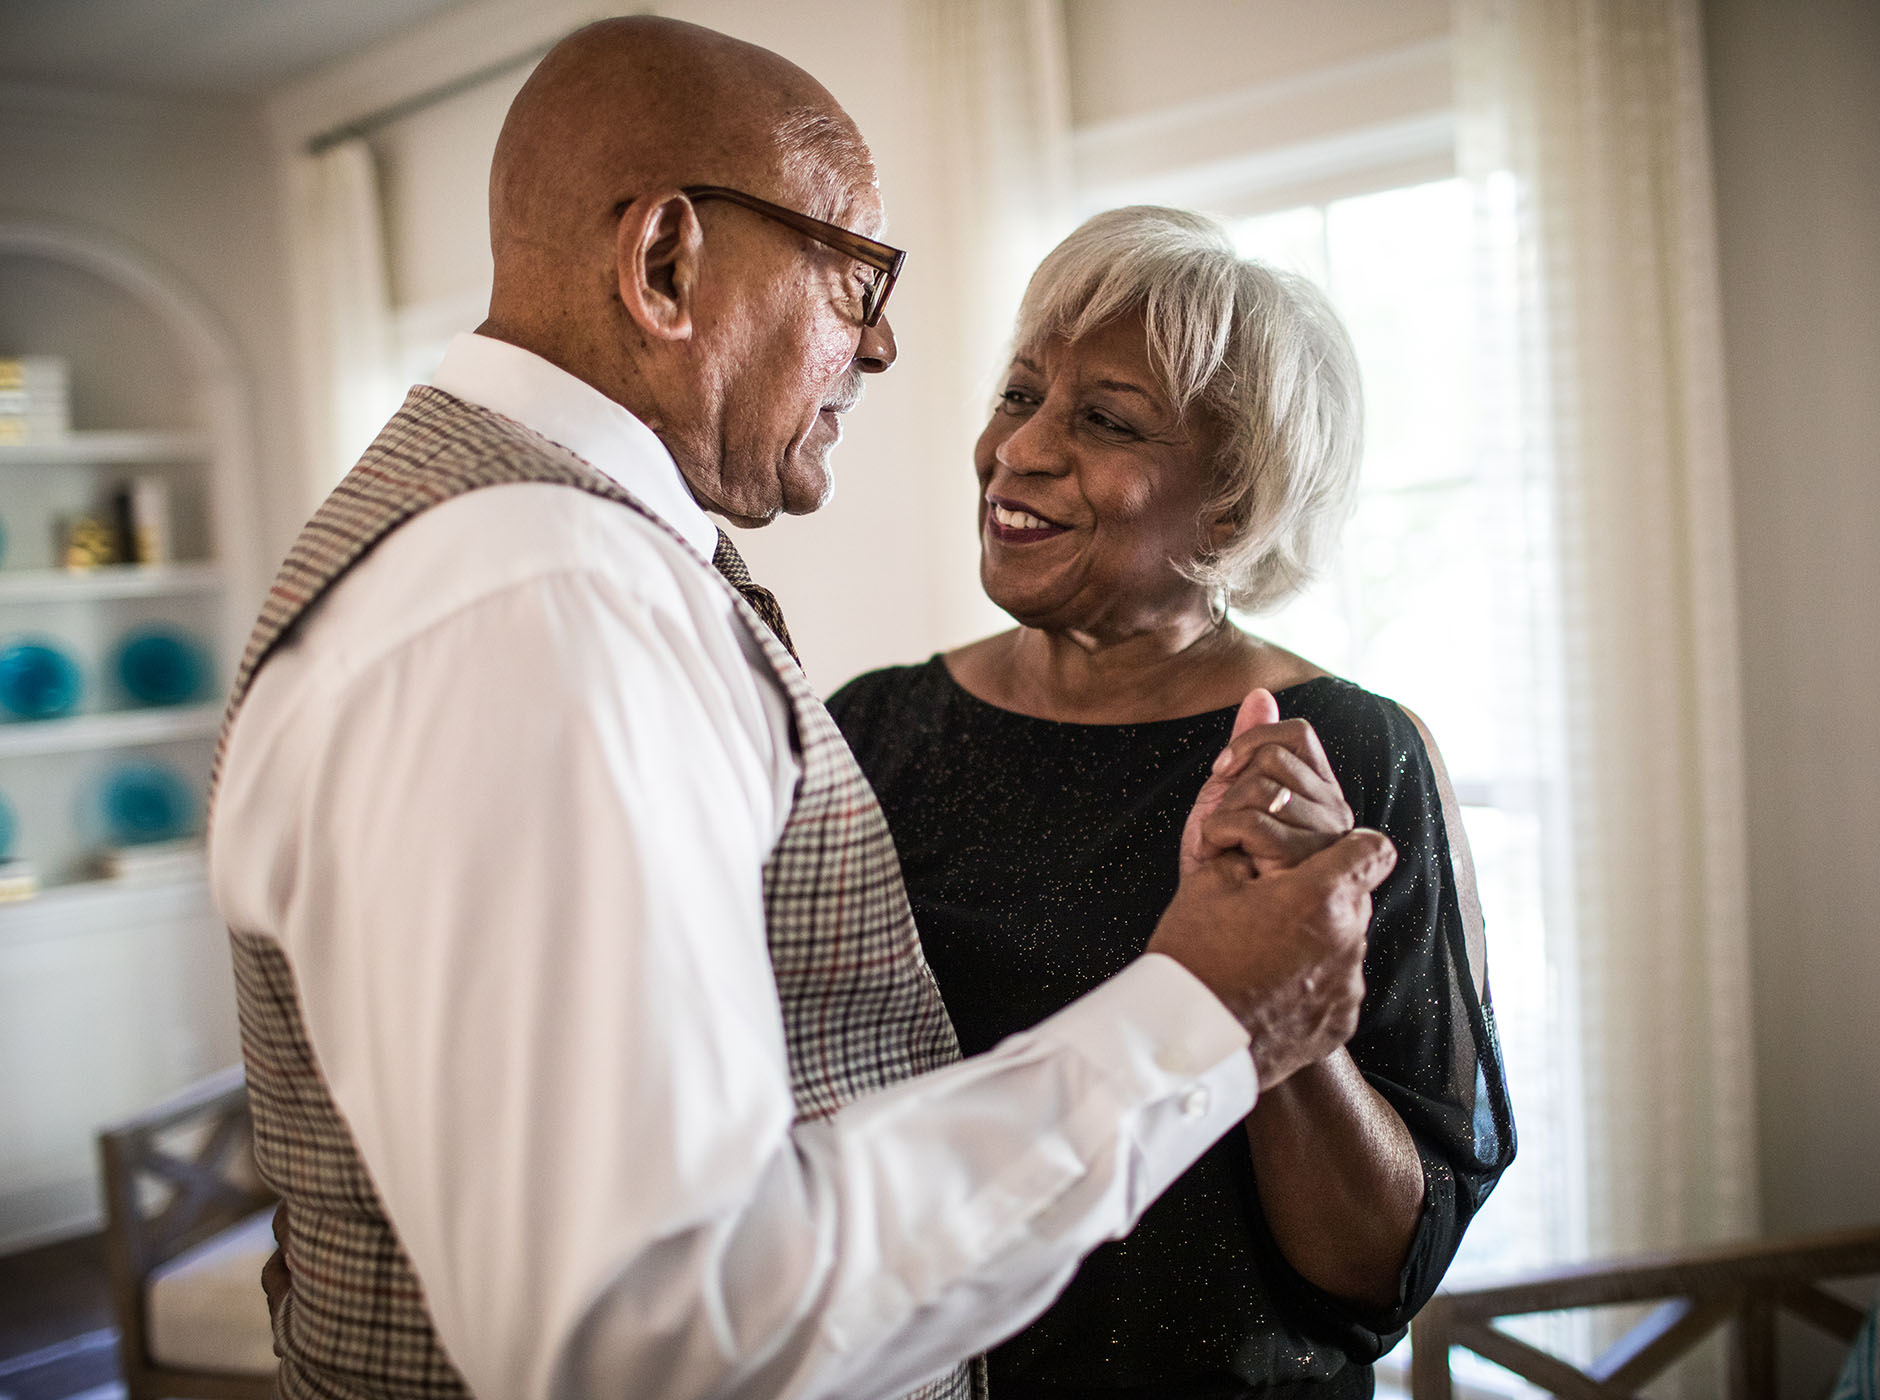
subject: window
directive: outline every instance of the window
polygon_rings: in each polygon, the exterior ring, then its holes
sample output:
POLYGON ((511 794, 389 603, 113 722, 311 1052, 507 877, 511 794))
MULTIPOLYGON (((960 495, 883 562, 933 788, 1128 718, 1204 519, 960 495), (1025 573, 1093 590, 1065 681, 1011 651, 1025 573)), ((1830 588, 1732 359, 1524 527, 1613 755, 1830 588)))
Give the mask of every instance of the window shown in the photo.
MULTIPOLYGON (((1361 364, 1366 398, 1366 443, 1359 503, 1335 566, 1304 594, 1270 614, 1241 620, 1252 630, 1417 711, 1436 736, 1454 779, 1477 868, 1488 932, 1490 984, 1522 1146, 1516 1161, 1471 1229, 1449 1279, 1460 1283, 1547 1264, 1569 1252, 1565 1203, 1573 1199, 1561 1133, 1570 1105, 1553 1028, 1563 1025, 1543 936, 1539 786, 1498 744, 1503 681, 1496 669, 1495 567, 1488 500, 1474 468, 1473 424, 1478 411, 1476 238, 1470 189, 1453 178, 1292 208, 1239 221, 1232 227, 1242 253, 1311 277, 1327 291, 1351 332, 1361 364)), ((1494 1388, 1507 1391, 1519 1383, 1497 1371, 1494 1388)))

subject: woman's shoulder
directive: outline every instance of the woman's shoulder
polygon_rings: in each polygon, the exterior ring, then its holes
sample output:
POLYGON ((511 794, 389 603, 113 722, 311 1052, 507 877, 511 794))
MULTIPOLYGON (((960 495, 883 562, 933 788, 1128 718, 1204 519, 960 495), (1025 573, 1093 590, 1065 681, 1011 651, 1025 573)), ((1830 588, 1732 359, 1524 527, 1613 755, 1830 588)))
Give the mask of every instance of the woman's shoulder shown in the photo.
POLYGON ((1398 702, 1337 676, 1323 675, 1276 693, 1282 716, 1310 721, 1333 768, 1362 822, 1366 809, 1374 814, 1398 801, 1409 789, 1419 794, 1434 790, 1435 776, 1426 735, 1416 718, 1398 702))
POLYGON ((925 662, 879 668, 851 679, 827 698, 825 705, 840 728, 854 740, 855 735, 886 724, 904 724, 919 714, 931 713, 944 696, 942 662, 938 654, 925 662))
POLYGON ((884 800, 906 775, 919 772, 937 744, 943 746, 948 713, 949 687, 942 660, 937 655, 924 663, 895 666, 868 672, 850 681, 828 698, 827 707, 858 764, 884 800))
POLYGON ((1423 747, 1416 722, 1398 702, 1344 678, 1324 673, 1275 693, 1282 716, 1303 718, 1311 722, 1323 740, 1329 732, 1348 736, 1355 741, 1376 744, 1414 741, 1417 748, 1423 747))

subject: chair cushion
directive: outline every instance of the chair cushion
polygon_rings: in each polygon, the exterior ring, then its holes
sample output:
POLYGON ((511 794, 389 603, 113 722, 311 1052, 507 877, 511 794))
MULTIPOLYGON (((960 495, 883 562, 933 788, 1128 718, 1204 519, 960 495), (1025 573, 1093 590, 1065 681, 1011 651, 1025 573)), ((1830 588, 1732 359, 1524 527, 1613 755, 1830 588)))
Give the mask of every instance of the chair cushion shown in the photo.
POLYGON ((272 1207, 255 1213, 153 1271, 148 1286, 148 1340, 152 1361, 173 1367, 271 1375, 276 1365, 266 1300, 260 1280, 263 1265, 275 1247, 271 1226, 272 1207))

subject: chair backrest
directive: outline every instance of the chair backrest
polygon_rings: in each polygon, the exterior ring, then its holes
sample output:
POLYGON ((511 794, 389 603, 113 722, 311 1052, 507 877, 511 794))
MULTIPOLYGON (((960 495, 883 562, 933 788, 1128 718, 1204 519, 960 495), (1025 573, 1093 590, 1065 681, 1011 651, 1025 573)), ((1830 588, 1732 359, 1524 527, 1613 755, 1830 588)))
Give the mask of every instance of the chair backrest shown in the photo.
POLYGON ((1490 1287, 1440 1292, 1412 1324, 1412 1400, 1451 1400, 1450 1348, 1461 1345, 1555 1394, 1583 1400, 1630 1400, 1644 1385, 1667 1370, 1721 1325, 1730 1328, 1729 1400, 1774 1400, 1777 1391, 1776 1316, 1785 1310, 1846 1343, 1853 1343, 1865 1320, 1863 1311, 1819 1286, 1822 1280, 1880 1274, 1880 1226, 1772 1241, 1760 1241, 1607 1264, 1576 1265, 1490 1287), (1495 1319, 1519 1315, 1656 1302, 1660 1305, 1584 1370, 1494 1326, 1495 1319))
POLYGON ((238 1066, 204 1080, 155 1108, 99 1132, 99 1144, 106 1214, 105 1251, 121 1334, 121 1356, 132 1397, 152 1392, 143 1382, 152 1370, 147 1331, 147 1289, 153 1270, 270 1204, 276 1197, 260 1180, 254 1165, 251 1122, 243 1072, 238 1066))

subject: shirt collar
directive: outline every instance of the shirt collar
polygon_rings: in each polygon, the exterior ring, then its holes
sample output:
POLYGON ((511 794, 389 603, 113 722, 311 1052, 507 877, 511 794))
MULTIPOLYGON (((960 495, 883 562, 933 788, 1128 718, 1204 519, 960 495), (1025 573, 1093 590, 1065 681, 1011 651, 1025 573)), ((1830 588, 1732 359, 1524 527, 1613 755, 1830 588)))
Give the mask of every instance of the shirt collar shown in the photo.
POLYGON ((714 557, 718 529, 693 498, 671 454, 650 428, 625 408, 542 357, 506 342, 472 333, 455 335, 431 383, 438 389, 509 418, 572 451, 624 487, 674 529, 706 559, 714 557))

